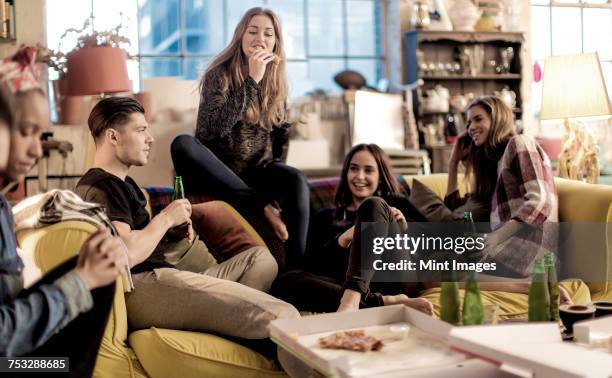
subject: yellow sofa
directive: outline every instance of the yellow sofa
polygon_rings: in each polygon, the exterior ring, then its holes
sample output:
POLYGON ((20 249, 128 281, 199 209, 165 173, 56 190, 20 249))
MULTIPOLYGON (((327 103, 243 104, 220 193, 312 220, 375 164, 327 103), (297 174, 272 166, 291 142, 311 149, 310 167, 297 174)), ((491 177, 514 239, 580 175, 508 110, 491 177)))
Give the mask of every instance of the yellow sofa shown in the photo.
MULTIPOLYGON (((589 233, 587 238, 576 230, 573 234, 563 236, 567 237, 561 260, 563 262, 564 276, 577 278, 588 277, 601 277, 602 281, 594 282, 584 282, 588 285, 592 301, 605 300, 612 301, 612 186, 591 184, 559 178, 555 178, 555 184, 558 192, 559 204, 559 222, 589 222, 606 224, 604 231, 596 235, 589 233)), ((442 198, 446 194, 447 174, 434 174, 419 176, 404 176, 410 186, 413 179, 419 180, 442 198)), ((460 190, 462 194, 466 191, 462 180, 460 180, 460 190)))
MULTIPOLYGON (((122 280, 118 278, 115 298, 103 339, 94 371, 94 377, 182 377, 245 377, 249 378, 268 377, 287 377, 275 362, 250 349, 218 336, 203 333, 154 328, 129 332, 122 280)), ((27 261, 33 262, 42 273, 47 272, 77 253, 83 243, 95 229, 93 225, 79 221, 66 221, 42 228, 23 230, 16 235, 27 261)))
MULTIPOLYGON (((129 333, 122 283, 118 279, 116 296, 102 344, 94 374, 97 377, 242 377, 285 376, 284 372, 272 361, 249 349, 219 337, 208 334, 155 328, 129 333)), ((587 282, 592 299, 612 300, 612 231, 612 186, 594 185, 561 179, 555 179, 559 195, 560 221, 608 222, 608 229, 597 239, 585 240, 579 235, 569 235, 569 245, 576 253, 565 257, 567 274, 580 278, 587 270, 600 269, 605 279, 601 282, 587 282), (605 252, 593 255, 595 245, 606 245, 605 252)), ((46 272, 76 253, 85 239, 94 231, 94 227, 84 222, 67 221, 40 229, 20 231, 17 236, 21 246, 42 271, 46 272)), ((447 176, 442 174, 415 177, 441 196, 445 193, 447 176)), ((525 307, 525 298, 503 297, 509 307, 525 307)), ((429 296, 435 303, 437 295, 433 291, 429 296)), ((410 184, 414 177, 406 177, 410 184)), ((500 298, 490 298, 494 301, 500 298)))

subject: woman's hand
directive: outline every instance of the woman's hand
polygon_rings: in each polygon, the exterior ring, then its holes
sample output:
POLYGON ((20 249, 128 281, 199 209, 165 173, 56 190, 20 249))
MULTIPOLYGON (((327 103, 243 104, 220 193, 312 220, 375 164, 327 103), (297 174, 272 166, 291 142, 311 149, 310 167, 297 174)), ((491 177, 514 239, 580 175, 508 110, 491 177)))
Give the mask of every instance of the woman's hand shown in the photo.
POLYGON ((270 223, 275 233, 279 238, 283 242, 287 240, 289 236, 288 233, 287 228, 285 224, 282 220, 280 216, 279 211, 271 205, 267 205, 264 209, 264 214, 270 223))
POLYGON ((353 239, 354 235, 354 230, 355 226, 353 226, 347 230, 338 237, 338 243, 342 248, 346 248, 349 246, 353 239))
POLYGON ((252 53, 248 60, 249 71, 249 75, 254 81, 258 83, 262 80, 265 73, 266 68, 267 64, 274 60, 274 54, 263 49, 259 49, 252 53))
POLYGON ((468 134, 467 128, 461 132, 458 136, 452 150, 449 160, 449 165, 456 167, 460 161, 464 161, 467 157, 468 152, 469 140, 470 136, 468 134))
POLYGON ((391 212, 393 217, 398 224, 405 230, 406 229, 408 225, 406 220, 402 212, 398 209, 394 207, 390 207, 391 212))
POLYGON ((116 277, 120 274, 121 270, 127 263, 127 258, 123 249, 123 245, 119 239, 111 235, 110 231, 106 228, 102 228, 95 232, 83 245, 80 250, 75 269, 89 290, 107 285, 115 281, 116 277))

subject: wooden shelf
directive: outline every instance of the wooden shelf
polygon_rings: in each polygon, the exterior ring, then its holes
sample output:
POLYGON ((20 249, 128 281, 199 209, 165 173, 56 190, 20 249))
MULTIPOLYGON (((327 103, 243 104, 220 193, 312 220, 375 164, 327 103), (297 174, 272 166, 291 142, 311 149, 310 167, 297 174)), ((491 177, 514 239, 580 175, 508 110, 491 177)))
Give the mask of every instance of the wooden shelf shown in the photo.
POLYGON ((524 42, 524 37, 523 33, 517 32, 475 32, 453 31, 435 31, 419 30, 408 32, 411 33, 418 33, 418 38, 419 42, 431 42, 448 41, 462 43, 483 43, 499 41, 499 42, 520 43, 524 42))
POLYGON ((521 80, 521 74, 481 74, 476 76, 466 75, 449 75, 445 76, 439 75, 432 75, 420 76, 424 80, 521 80))
POLYGON ((16 38, 1 38, 0 36, 0 44, 13 43, 15 43, 16 42, 16 38))

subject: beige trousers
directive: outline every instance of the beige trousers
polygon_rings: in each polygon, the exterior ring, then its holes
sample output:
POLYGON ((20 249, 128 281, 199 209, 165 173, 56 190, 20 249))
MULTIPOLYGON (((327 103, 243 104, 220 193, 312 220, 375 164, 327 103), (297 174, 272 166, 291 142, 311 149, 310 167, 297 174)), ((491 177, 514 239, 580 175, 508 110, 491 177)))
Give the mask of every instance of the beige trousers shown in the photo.
POLYGON ((162 268, 133 275, 135 290, 126 294, 126 300, 129 325, 134 328, 139 329, 153 327, 210 332, 251 339, 269 338, 268 323, 277 318, 299 317, 298 311, 291 305, 263 292, 268 290, 277 273, 277 263, 266 247, 253 247, 220 264, 213 264, 201 272, 181 270, 181 263, 192 268, 198 265, 179 261, 176 268, 162 268))

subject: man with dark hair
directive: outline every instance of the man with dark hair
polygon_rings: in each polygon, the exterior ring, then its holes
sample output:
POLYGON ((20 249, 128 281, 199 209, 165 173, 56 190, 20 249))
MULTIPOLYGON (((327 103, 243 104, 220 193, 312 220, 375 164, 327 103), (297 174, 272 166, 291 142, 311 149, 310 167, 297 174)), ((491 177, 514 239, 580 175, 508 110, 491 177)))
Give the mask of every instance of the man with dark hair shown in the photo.
POLYGON ((276 318, 299 316, 296 309, 289 304, 263 292, 269 289, 278 269, 274 258, 265 247, 257 246, 249 248, 219 264, 193 230, 190 219, 192 207, 187 199, 175 200, 151 220, 146 209, 146 199, 136 182, 126 174, 131 166, 141 166, 147 163, 153 139, 148 130, 143 107, 135 100, 125 97, 112 97, 101 100, 92 110, 88 122, 96 147, 94 166, 80 180, 75 191, 85 200, 104 204, 108 215, 128 249, 135 290, 126 296, 128 319, 133 328, 162 327, 166 328, 211 331, 227 335, 251 339, 268 338, 267 324, 276 318), (188 230, 178 235, 176 229, 181 225, 188 230))

